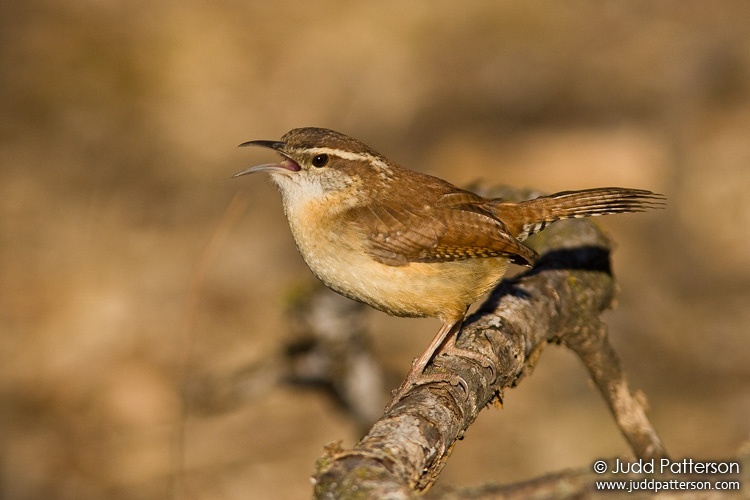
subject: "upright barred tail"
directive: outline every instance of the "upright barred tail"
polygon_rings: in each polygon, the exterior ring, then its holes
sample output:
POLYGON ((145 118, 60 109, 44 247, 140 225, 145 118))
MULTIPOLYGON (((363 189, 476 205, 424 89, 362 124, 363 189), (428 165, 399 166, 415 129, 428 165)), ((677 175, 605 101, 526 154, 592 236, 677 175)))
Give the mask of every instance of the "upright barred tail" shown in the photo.
POLYGON ((572 191, 566 191, 522 202, 515 205, 520 217, 510 230, 518 231, 516 238, 521 241, 534 234, 538 233, 551 223, 562 219, 587 217, 630 212, 641 212, 652 209, 664 208, 666 198, 662 195, 645 190, 611 187, 572 191))

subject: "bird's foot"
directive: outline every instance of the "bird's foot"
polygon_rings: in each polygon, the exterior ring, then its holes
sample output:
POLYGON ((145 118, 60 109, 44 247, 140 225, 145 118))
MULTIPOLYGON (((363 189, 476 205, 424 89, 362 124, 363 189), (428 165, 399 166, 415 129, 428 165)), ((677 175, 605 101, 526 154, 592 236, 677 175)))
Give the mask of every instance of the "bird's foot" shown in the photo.
POLYGON ((494 381, 496 377, 496 371, 495 364, 490 357, 477 351, 460 348, 454 342, 446 345, 441 352, 441 355, 449 355, 471 360, 475 362, 484 368, 488 368, 491 372, 491 376, 490 380, 494 381))
POLYGON ((384 411, 388 412, 394 408, 396 404, 406 397, 408 393, 417 387, 440 382, 447 382, 454 386, 461 386, 465 398, 468 394, 468 385, 466 381, 458 375, 450 373, 433 373, 425 374, 421 368, 415 362, 399 388, 391 392, 392 400, 386 407, 384 411))
MULTIPOLYGON (((454 386, 461 386, 465 401, 469 394, 468 384, 464 378, 452 373, 424 373, 424 368, 419 365, 418 360, 415 360, 410 371, 397 390, 392 391, 392 399, 386 408, 386 412, 390 411, 400 401, 405 398, 410 391, 416 387, 439 382, 447 382, 454 386)), ((454 343, 450 343, 442 349, 440 356, 449 355, 471 360, 475 362, 484 368, 488 368, 492 372, 491 380, 494 380, 496 372, 495 366, 490 357, 473 350, 459 348, 454 343)))

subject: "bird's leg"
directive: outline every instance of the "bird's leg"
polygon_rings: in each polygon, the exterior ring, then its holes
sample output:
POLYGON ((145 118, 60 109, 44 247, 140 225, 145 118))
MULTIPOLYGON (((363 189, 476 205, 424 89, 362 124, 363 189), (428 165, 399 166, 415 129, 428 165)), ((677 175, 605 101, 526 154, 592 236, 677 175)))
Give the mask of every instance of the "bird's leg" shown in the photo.
MULTIPOLYGON (((441 347, 447 342, 451 344, 455 345, 455 338, 459 331, 463 322, 463 317, 452 322, 448 321, 443 323, 440 329, 433 339, 431 343, 421 356, 413 362, 411 368, 406 377, 398 389, 392 393, 393 399, 387 409, 404 397, 409 390, 413 387, 419 385, 419 380, 430 361, 441 351, 441 347)), ((435 380, 427 380, 430 382, 435 380)))
POLYGON ((456 375, 435 374, 425 376, 423 372, 427 366, 438 354, 449 354, 473 360, 482 366, 494 369, 491 361, 487 356, 475 351, 459 348, 456 344, 456 339, 463 323, 463 317, 457 320, 444 322, 440 329, 428 347, 421 356, 414 361, 410 370, 405 379, 397 390, 392 393, 393 399, 385 410, 390 410, 394 404, 404 397, 409 390, 416 386, 432 382, 448 381, 453 385, 462 385, 466 391, 466 382, 456 375))
POLYGON ((463 318, 453 322, 444 322, 443 324, 424 353, 412 363, 412 367, 406 379, 415 378, 422 374, 429 363, 441 350, 441 347, 445 344, 455 344, 455 338, 460 330, 461 326, 463 322, 463 318))
MULTIPOLYGON (((432 354, 432 358, 437 354, 452 355, 470 359, 475 361, 483 367, 489 367, 493 369, 492 362, 487 356, 475 351, 460 348, 456 345, 456 341, 467 312, 468 312, 468 305, 461 318, 454 324, 455 330, 451 330, 441 341, 437 351, 432 354)), ((438 336, 441 334, 438 331, 438 336)), ((436 338, 433 343, 435 343, 436 338)))

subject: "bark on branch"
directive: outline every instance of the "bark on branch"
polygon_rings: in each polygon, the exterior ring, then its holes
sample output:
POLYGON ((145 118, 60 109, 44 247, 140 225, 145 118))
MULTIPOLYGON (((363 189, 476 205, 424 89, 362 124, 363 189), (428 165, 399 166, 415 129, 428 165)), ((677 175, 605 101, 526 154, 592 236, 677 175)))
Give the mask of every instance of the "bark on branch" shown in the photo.
POLYGON ((593 221, 571 220, 556 223, 538 236, 534 246, 543 256, 533 269, 513 279, 502 282, 478 311, 467 319, 458 339, 458 347, 477 351, 487 357, 487 364, 456 356, 438 356, 425 372, 425 384, 416 387, 374 424, 367 435, 350 451, 331 446, 317 463, 314 498, 409 498, 431 486, 437 478, 456 443, 484 407, 493 402, 501 402, 506 389, 514 386, 532 370, 544 346, 551 342, 567 346, 580 357, 608 404, 620 429, 637 457, 646 459, 666 456, 666 451, 646 416, 641 397, 636 397, 629 388, 622 366, 608 339, 606 327, 599 319, 600 312, 610 307, 615 290, 609 263, 610 243, 593 221))

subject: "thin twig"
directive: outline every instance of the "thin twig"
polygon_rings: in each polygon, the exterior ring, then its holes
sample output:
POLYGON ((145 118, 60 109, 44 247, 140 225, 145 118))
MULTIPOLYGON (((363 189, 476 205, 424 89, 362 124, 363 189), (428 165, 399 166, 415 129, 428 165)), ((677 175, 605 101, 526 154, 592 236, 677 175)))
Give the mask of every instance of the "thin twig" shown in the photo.
MULTIPOLYGON (((230 202, 221 220, 211 234, 198 259, 187 290, 183 327, 180 333, 179 342, 181 349, 177 365, 176 378, 178 384, 182 384, 189 379, 192 366, 192 351, 195 339, 193 330, 207 272, 225 241, 232 228, 246 208, 248 201, 243 194, 237 192, 230 202)), ((173 471, 170 478, 170 494, 173 499, 183 498, 183 477, 185 466, 185 436, 190 410, 190 398, 183 398, 181 411, 175 426, 172 450, 172 463, 173 471)))

